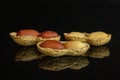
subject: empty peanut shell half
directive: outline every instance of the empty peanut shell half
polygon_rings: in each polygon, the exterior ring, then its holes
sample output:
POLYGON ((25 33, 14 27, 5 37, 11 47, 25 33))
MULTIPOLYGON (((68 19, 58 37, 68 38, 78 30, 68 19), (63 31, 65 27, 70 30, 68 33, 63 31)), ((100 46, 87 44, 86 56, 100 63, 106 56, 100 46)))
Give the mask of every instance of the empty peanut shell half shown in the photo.
MULTIPOLYGON (((58 41, 61 43, 66 47, 64 48, 60 46, 56 46, 56 47, 60 47, 61 49, 54 48, 55 49, 51 48, 45 48, 40 46, 44 41, 43 42, 39 42, 37 43, 37 47, 38 51, 39 51, 48 56, 57 57, 66 55, 73 56, 78 56, 82 55, 86 53, 90 47, 88 43, 83 43, 79 41, 75 42, 77 41, 74 42, 73 40, 73 42, 65 41, 58 41)), ((48 44, 51 46, 52 45, 53 48, 53 45, 54 44, 48 44)))
POLYGON ((89 34, 88 38, 88 42, 90 45, 97 46, 101 46, 107 44, 111 39, 111 34, 108 34, 104 32, 100 31, 95 31, 97 32, 93 32, 89 34))
POLYGON ((90 35, 88 33, 76 32, 72 32, 68 33, 64 33, 64 36, 66 40, 71 41, 78 40, 82 42, 87 42, 87 40, 86 40, 88 35, 90 35))

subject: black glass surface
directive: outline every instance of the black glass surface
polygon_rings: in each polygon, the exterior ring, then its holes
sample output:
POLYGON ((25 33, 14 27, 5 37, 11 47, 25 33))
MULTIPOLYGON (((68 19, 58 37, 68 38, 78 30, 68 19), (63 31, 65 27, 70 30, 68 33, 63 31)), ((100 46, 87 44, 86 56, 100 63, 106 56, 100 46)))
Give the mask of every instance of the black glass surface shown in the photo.
MULTIPOLYGON (((1 65, 2 67, 0 72, 2 72, 1 78, 3 77, 4 80, 9 80, 7 79, 14 80, 54 80, 52 79, 57 80, 57 79, 64 80, 68 80, 66 79, 73 80, 115 80, 115 79, 119 80, 120 72, 120 50, 119 52, 120 40, 119 20, 120 18, 119 14, 120 4, 117 0, 111 1, 82 1, 76 0, 72 1, 63 0, 65 1, 55 1, 51 0, 49 1, 43 0, 45 1, 33 2, 20 2, 16 3, 15 25, 11 26, 9 26, 9 30, 6 26, 6 29, 2 29, 0 30, 2 35, 0 42, 1 46, 1 51, 2 51, 0 55, 1 59, 0 58, 1 65), (9 33, 14 31, 16 32, 22 29, 35 29, 39 31, 40 32, 47 30, 52 30, 58 32, 61 36, 61 40, 65 40, 63 33, 68 32, 77 31, 82 32, 86 32, 90 33, 96 31, 104 31, 104 32, 112 34, 112 38, 110 42, 107 44, 103 46, 99 47, 97 47, 101 52, 100 53, 98 49, 98 56, 93 56, 89 55, 84 57, 73 57, 65 56, 56 58, 46 57, 41 58, 23 59, 21 58, 29 57, 29 53, 27 57, 27 53, 32 50, 35 49, 35 55, 39 54, 36 49, 36 45, 31 47, 26 47, 20 46, 13 41, 10 36, 9 33), (20 58, 18 57, 22 52, 24 57, 20 58)), ((97 48, 92 46, 93 52, 97 48)), ((90 49, 89 52, 91 51, 90 49)))

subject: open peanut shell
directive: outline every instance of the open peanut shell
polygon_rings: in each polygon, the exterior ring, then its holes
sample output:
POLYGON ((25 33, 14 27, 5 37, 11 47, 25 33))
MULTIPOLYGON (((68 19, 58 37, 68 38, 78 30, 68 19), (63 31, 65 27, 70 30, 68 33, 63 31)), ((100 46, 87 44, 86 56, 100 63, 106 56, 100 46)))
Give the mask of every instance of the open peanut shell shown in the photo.
MULTIPOLYGON (((83 55, 87 52, 90 47, 91 46, 87 43, 83 43, 84 47, 77 49, 66 49, 68 48, 60 50, 58 49, 46 48, 40 47, 40 44, 43 42, 39 42, 38 41, 37 46, 38 51, 39 51, 44 54, 48 56, 56 57, 68 55, 71 56, 78 56, 83 55)), ((68 41, 59 41, 64 44, 68 41)))
POLYGON ((53 40, 60 41, 61 36, 59 35, 58 37, 48 38, 47 39, 42 37, 38 37, 38 42, 41 41, 49 40, 53 40))
POLYGON ((68 33, 64 33, 64 36, 66 40, 71 41, 77 40, 83 42, 87 42, 87 37, 89 34, 88 33, 76 32, 72 32, 68 33))
POLYGON ((30 46, 35 45, 38 41, 37 37, 38 38, 39 37, 31 36, 17 36, 17 32, 12 32, 11 31, 10 36, 13 40, 14 42, 20 45, 25 46, 30 46))
POLYGON ((90 45, 95 46, 101 46, 107 44, 111 39, 111 34, 107 34, 107 33, 100 31, 96 31, 98 32, 93 32, 89 35, 87 40, 90 45))

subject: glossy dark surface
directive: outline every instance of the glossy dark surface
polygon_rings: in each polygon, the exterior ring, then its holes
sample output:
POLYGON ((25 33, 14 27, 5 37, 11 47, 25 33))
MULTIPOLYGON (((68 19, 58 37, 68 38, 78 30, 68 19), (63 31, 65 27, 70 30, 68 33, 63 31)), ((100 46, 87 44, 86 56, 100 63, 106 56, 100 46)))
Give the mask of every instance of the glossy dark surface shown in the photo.
MULTIPOLYGON (((115 80, 115 79, 119 80, 120 72, 120 44, 120 40, 119 33, 120 35, 119 24, 119 8, 120 10, 119 2, 115 1, 103 1, 81 2, 77 2, 77 0, 68 2, 65 0, 64 2, 60 1, 59 1, 55 4, 54 5, 54 1, 48 2, 42 1, 38 3, 39 2, 30 2, 27 7, 26 4, 27 2, 23 3, 22 1, 23 7, 19 7, 19 5, 17 5, 16 16, 15 20, 15 24, 14 26, 10 26, 10 29, 2 29, 0 30, 2 35, 0 42, 1 46, 1 51, 2 51, 0 55, 1 59, 0 58, 2 64, 1 65, 2 67, 0 72, 2 72, 3 78, 7 80, 9 79, 14 80, 50 80, 54 79, 55 80, 59 79, 62 80, 68 80, 66 79, 73 80, 115 80), (61 35, 62 39, 60 40, 65 40, 63 34, 65 32, 78 31, 83 32, 104 31, 104 32, 112 34, 112 38, 110 42, 106 45, 105 46, 110 52, 110 54, 102 58, 97 57, 99 58, 88 57, 90 56, 85 57, 89 62, 89 64, 77 70, 72 69, 71 70, 69 65, 71 65, 76 62, 78 65, 79 61, 80 63, 79 58, 74 57, 70 58, 68 56, 68 59, 64 57, 60 58, 46 58, 28 61, 15 61, 15 56, 19 51, 21 48, 20 52, 24 52, 24 49, 22 50, 23 47, 18 45, 10 38, 9 33, 15 31, 20 31, 18 30, 23 29, 26 28, 30 28, 35 29, 41 32, 41 31, 48 30, 53 30, 57 32, 61 35), (44 61, 52 66, 56 66, 57 65, 53 65, 53 63, 58 64, 57 68, 61 69, 58 71, 49 71, 39 67, 40 62, 41 63, 45 64, 44 61), (62 63, 68 65, 67 69, 59 68, 59 66, 62 63), (63 61, 61 60, 65 60, 65 62, 63 61), (51 60, 52 63, 50 63, 51 60)), ((76 66, 79 67, 79 65, 76 66)))

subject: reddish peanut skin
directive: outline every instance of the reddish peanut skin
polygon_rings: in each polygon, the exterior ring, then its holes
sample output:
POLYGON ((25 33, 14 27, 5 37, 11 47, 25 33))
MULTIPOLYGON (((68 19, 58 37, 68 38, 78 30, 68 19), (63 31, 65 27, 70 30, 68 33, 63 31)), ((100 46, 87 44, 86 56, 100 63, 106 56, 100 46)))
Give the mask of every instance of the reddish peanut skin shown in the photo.
POLYGON ((65 46, 61 43, 59 41, 51 40, 48 40, 44 41, 44 42, 40 44, 40 47, 46 48, 59 49, 65 49, 65 46))
POLYGON ((57 32, 51 31, 43 31, 42 33, 41 31, 40 37, 45 38, 51 38, 58 37, 59 36, 57 32))
POLYGON ((37 30, 31 29, 26 29, 18 31, 17 36, 34 36, 38 37, 39 36, 39 32, 37 30))

